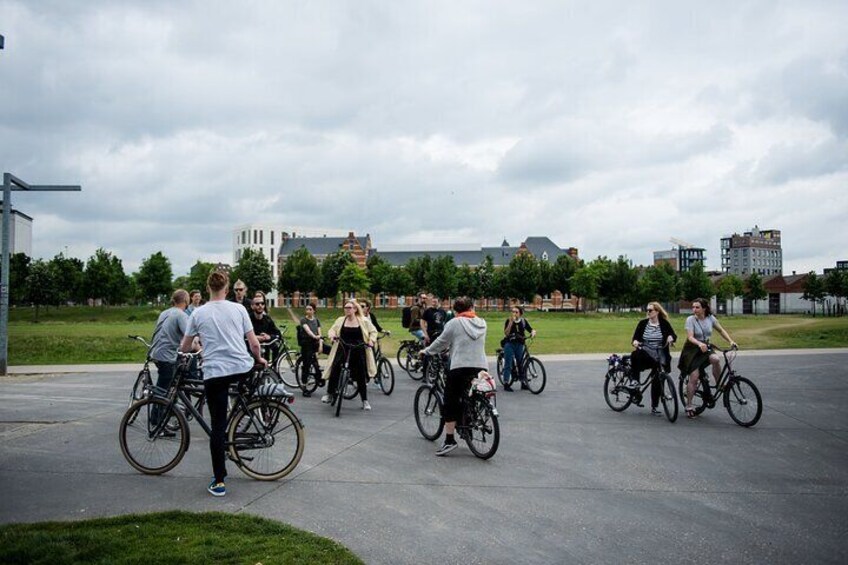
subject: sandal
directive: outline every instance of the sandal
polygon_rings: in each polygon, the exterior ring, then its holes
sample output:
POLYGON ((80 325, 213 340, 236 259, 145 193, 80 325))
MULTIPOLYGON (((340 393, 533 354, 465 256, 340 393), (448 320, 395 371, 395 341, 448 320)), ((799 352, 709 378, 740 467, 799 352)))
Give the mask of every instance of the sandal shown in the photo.
POLYGON ((692 419, 696 417, 695 410, 693 406, 688 404, 685 408, 687 418, 692 419))

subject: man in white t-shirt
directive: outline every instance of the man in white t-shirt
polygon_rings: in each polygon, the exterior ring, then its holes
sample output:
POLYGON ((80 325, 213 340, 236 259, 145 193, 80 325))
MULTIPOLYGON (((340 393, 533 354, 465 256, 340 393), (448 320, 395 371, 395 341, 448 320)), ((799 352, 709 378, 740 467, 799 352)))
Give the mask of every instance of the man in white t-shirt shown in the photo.
POLYGON ((207 279, 210 300, 204 305, 195 310, 189 318, 185 336, 180 345, 181 352, 191 351, 193 338, 199 336, 203 349, 203 374, 206 399, 211 421, 210 448, 214 477, 207 489, 213 496, 223 496, 227 493, 224 481, 226 476, 225 431, 227 420, 228 392, 230 384, 247 377, 256 363, 267 367, 267 361, 262 358, 260 346, 245 308, 239 304, 226 301, 229 284, 228 274, 215 270, 207 279), (249 351, 244 347, 245 338, 249 345, 249 351))

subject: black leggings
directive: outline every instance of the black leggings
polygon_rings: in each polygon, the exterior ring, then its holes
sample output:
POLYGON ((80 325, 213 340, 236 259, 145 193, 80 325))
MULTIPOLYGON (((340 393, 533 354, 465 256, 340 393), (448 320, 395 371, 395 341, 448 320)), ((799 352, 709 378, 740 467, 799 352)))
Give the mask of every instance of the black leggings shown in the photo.
POLYGON ((207 406, 209 410, 211 431, 209 444, 215 482, 223 482, 227 475, 226 464, 225 436, 228 419, 227 413, 230 384, 237 382, 249 376, 250 372, 246 373, 211 378, 204 381, 204 386, 207 406))
MULTIPOLYGON (((652 370, 656 367, 659 367, 659 362, 643 349, 637 349, 632 352, 630 360, 631 364, 632 377, 640 381, 640 371, 647 370, 652 370)), ((651 407, 655 408, 658 406, 661 393, 661 383, 659 379, 654 379, 651 386, 651 407)))
POLYGON ((445 405, 444 416, 445 422, 455 422, 459 420, 461 416, 461 397, 468 392, 471 382, 478 374, 483 369, 477 368, 461 367, 463 368, 452 369, 448 372, 446 382, 444 399, 445 405))
MULTIPOLYGON (((356 381, 362 402, 367 400, 367 367, 365 351, 362 347, 358 347, 351 351, 349 364, 351 377, 356 381)), ((328 391, 330 395, 334 394, 338 385, 341 369, 344 363, 346 353, 343 348, 339 346, 331 371, 329 380, 328 391)))

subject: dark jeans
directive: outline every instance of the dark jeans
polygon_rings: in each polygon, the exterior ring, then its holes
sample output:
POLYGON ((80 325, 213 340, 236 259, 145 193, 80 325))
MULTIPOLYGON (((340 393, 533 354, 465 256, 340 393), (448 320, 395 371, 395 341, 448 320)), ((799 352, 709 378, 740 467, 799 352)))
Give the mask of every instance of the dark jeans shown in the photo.
POLYGON ((511 383, 512 377, 513 360, 514 358, 518 367, 519 374, 517 378, 524 382, 524 379, 522 363, 524 359, 524 344, 517 341, 507 341, 504 345, 504 355, 503 378, 503 382, 508 385, 511 383))
MULTIPOLYGON (((169 389, 176 371, 176 363, 154 360, 158 374, 155 386, 165 391, 169 389)), ((162 416, 162 407, 158 404, 153 406, 151 417, 151 421, 154 425, 158 425, 162 416)))
POLYGON ((321 374, 320 366, 318 361, 317 352, 318 343, 317 342, 313 345, 301 346, 301 366, 302 374, 306 375, 310 366, 314 366, 316 375, 320 376, 321 374))
POLYGON ((209 410, 211 431, 209 444, 215 482, 223 482, 227 475, 225 461, 226 461, 225 436, 228 418, 227 412, 228 408, 229 388, 231 384, 249 376, 249 372, 245 373, 206 379, 204 385, 207 405, 209 410))
MULTIPOLYGON (((631 364, 632 378, 641 381, 641 377, 640 373, 644 370, 652 370, 660 365, 660 361, 644 349, 637 349, 632 352, 630 360, 631 364)), ((654 379, 651 386, 651 408, 657 408, 661 392, 661 381, 658 379, 654 379)), ((666 365, 665 350, 660 350, 660 355, 663 361, 663 365, 666 365)))

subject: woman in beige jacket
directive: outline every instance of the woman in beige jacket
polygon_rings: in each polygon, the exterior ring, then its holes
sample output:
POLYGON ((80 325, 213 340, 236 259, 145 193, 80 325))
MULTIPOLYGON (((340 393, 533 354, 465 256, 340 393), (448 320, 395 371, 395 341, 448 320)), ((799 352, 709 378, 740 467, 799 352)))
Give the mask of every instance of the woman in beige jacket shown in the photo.
POLYGON ((376 365, 372 348, 376 344, 377 332, 370 320, 364 317, 361 308, 356 300, 347 300, 344 305, 344 315, 335 321, 328 333, 328 337, 334 341, 328 358, 331 369, 327 394, 322 397, 322 402, 327 403, 331 402, 338 384, 341 369, 350 348, 350 362, 351 376, 357 383, 364 410, 370 411, 371 407, 367 399, 367 379, 376 375, 376 365), (368 347, 358 347, 364 344, 368 347))

